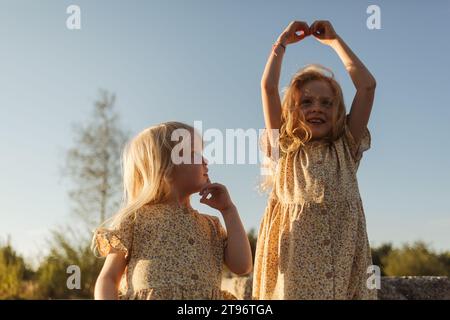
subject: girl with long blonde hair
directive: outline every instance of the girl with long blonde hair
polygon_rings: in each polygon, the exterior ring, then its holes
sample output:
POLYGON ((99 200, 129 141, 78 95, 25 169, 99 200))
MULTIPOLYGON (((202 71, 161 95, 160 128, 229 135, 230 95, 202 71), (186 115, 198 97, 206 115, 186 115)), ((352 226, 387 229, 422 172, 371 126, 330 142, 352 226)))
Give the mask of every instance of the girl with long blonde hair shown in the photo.
POLYGON ((316 21, 311 26, 301 21, 293 21, 282 33, 274 44, 265 68, 261 83, 263 109, 266 128, 263 138, 263 147, 273 169, 265 185, 271 187, 271 194, 260 226, 257 243, 253 281, 253 299, 377 299, 376 285, 369 280, 372 262, 366 227, 363 205, 359 192, 356 174, 363 152, 370 148, 371 136, 367 126, 373 103, 376 83, 374 78, 363 64, 337 34, 329 21, 316 21), (292 78, 281 101, 278 88, 282 59, 288 45, 301 41, 311 35, 319 41, 335 50, 345 66, 356 88, 356 94, 349 114, 347 115, 341 88, 330 70, 320 65, 308 65, 297 72, 292 78))
POLYGON ((109 221, 110 227, 101 226, 94 231, 93 246, 95 253, 107 258, 95 285, 95 299, 235 299, 233 295, 221 289, 222 270, 224 262, 230 270, 237 274, 248 274, 252 268, 252 257, 248 240, 237 210, 231 199, 225 186, 218 183, 211 183, 209 179, 207 163, 202 154, 203 142, 193 127, 179 122, 167 122, 145 129, 129 142, 123 153, 123 171, 124 199, 122 207, 116 215, 109 221), (201 196, 200 202, 220 211, 224 219, 227 230, 222 226, 218 217, 201 213, 191 207, 190 196, 198 192, 201 196))

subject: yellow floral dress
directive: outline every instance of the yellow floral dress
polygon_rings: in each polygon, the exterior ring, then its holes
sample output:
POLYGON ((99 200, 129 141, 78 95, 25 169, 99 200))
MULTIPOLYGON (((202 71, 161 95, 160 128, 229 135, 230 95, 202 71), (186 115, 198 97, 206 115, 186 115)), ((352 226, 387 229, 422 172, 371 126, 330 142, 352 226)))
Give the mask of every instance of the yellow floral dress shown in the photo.
POLYGON ((319 141, 310 141, 306 145, 286 154, 280 151, 280 157, 277 163, 274 185, 260 225, 256 250, 252 293, 253 299, 312 299, 316 300, 337 299, 377 299, 377 290, 368 288, 366 281, 372 275, 366 272, 372 262, 362 201, 359 192, 356 174, 363 152, 370 148, 371 136, 367 126, 359 145, 356 144, 349 130, 347 118, 342 135, 333 142, 319 141))
POLYGON ((199 299, 236 299, 232 294, 221 289, 222 272, 224 260, 224 252, 227 241, 226 232, 217 217, 203 214, 192 208, 183 207, 177 204, 164 204, 146 205, 130 216, 126 218, 113 230, 102 228, 96 230, 95 237, 98 252, 102 257, 111 252, 124 251, 128 263, 122 279, 119 294, 120 299, 172 300, 199 299))

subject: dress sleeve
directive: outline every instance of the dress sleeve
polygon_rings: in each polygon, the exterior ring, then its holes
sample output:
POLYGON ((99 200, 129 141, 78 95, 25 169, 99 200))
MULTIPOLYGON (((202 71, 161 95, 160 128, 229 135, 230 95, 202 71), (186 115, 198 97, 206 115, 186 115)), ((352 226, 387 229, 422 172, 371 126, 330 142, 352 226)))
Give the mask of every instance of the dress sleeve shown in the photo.
POLYGON ((371 147, 371 135, 369 130, 367 126, 365 128, 361 138, 358 144, 355 140, 349 128, 348 123, 349 118, 347 114, 346 119, 344 126, 344 138, 352 157, 354 161, 358 163, 362 157, 363 153, 371 147))
POLYGON ((120 221, 117 226, 112 229, 104 228, 99 228, 95 230, 94 237, 95 247, 96 251, 101 257, 105 257, 110 253, 122 252, 125 253, 125 258, 129 260, 129 255, 131 250, 133 239, 134 224, 135 214, 131 214, 120 221))

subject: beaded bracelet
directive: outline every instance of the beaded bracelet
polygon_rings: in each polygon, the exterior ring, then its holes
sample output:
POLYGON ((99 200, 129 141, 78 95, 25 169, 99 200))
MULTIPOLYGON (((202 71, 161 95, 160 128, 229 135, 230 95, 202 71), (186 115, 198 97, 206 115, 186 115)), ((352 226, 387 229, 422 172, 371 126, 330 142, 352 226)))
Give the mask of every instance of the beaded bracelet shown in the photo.
POLYGON ((286 50, 286 46, 282 43, 279 41, 277 41, 273 44, 272 49, 272 53, 276 56, 278 55, 275 52, 276 46, 279 45, 282 47, 283 47, 284 50, 286 50))

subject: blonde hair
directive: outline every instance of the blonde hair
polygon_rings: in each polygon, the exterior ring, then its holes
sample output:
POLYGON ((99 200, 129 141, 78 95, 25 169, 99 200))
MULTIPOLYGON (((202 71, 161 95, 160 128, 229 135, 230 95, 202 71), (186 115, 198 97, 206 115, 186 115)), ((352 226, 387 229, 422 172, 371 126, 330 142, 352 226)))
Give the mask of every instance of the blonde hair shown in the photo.
MULTIPOLYGON (((295 150, 303 146, 312 139, 312 134, 311 130, 306 123, 304 116, 300 108, 297 104, 302 94, 301 90, 306 83, 317 80, 328 83, 333 93, 333 109, 332 128, 329 135, 323 138, 326 142, 333 142, 343 133, 346 114, 346 110, 342 90, 339 84, 335 79, 334 74, 330 69, 318 64, 309 64, 302 68, 294 74, 288 86, 283 89, 284 94, 282 99, 281 120, 279 135, 276 147, 285 153, 295 150)), ((261 185, 262 190, 266 191, 272 187, 274 171, 276 163, 269 157, 263 165, 269 171, 261 185)), ((264 130, 261 141, 261 147, 266 150, 266 154, 270 154, 269 142, 267 130, 264 130)))
MULTIPOLYGON (((193 127, 180 122, 171 121, 147 128, 138 134, 128 142, 124 149, 122 159, 123 187, 123 197, 121 207, 115 215, 101 224, 97 231, 105 224, 110 223, 111 227, 115 228, 125 219, 136 212, 145 205, 159 203, 167 200, 170 190, 170 176, 173 171, 175 165, 172 161, 171 156, 173 149, 180 141, 172 141, 172 133, 178 129, 184 129, 193 135, 195 131, 193 127)), ((92 243, 92 250, 96 251, 95 233, 92 243)))

